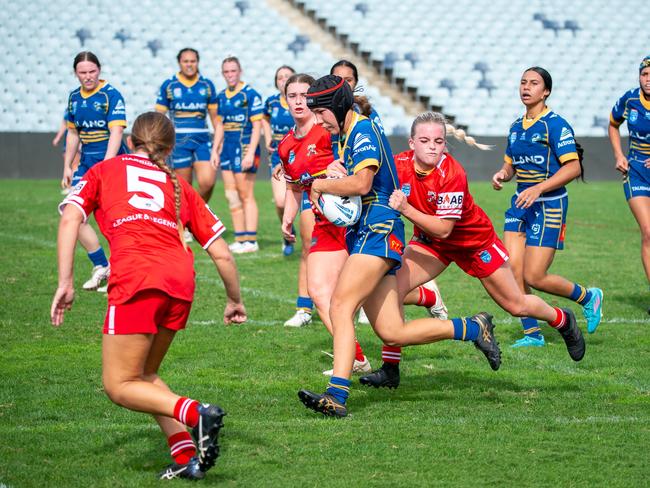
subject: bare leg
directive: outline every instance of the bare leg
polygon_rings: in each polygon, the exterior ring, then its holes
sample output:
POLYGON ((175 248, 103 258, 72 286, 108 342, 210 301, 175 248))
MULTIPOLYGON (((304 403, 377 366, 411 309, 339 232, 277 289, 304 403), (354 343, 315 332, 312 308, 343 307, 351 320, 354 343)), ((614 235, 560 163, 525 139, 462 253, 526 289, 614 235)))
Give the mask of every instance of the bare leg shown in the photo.
POLYGON ((648 282, 650 282, 650 197, 633 197, 628 202, 631 210, 640 227, 641 235, 641 255, 644 268, 648 282))
POLYGON ((244 228, 245 232, 256 233, 258 225, 258 209, 254 194, 254 186, 256 175, 255 173, 234 173, 237 191, 242 203, 244 215, 244 228))
POLYGON ((228 203, 233 225, 233 231, 237 234, 242 234, 245 230, 245 221, 242 203, 236 184, 235 177, 232 171, 226 170, 222 170, 222 176, 224 184, 225 197, 228 203))
POLYGON ((82 223, 80 227, 78 237, 79 241, 84 249, 89 253, 95 251, 100 248, 100 243, 97 235, 94 229, 87 223, 82 223))
POLYGON ((574 288, 574 283, 561 276, 547 273, 553 261, 556 249, 546 247, 538 247, 526 246, 524 265, 524 281, 529 285, 536 289, 559 296, 569 298, 574 288))
POLYGON ((302 246, 299 265, 298 288, 298 294, 303 297, 312 296, 309 294, 308 281, 308 258, 311 245, 311 240, 314 224, 314 216, 312 210, 303 210, 300 215, 300 231, 302 246))
POLYGON ((216 178, 216 170, 213 169, 209 161, 196 161, 194 164, 194 172, 195 172, 198 185, 198 191, 202 199, 207 203, 208 203, 212 194, 216 178))
POLYGON ((343 250, 331 252, 320 252, 310 253, 307 260, 307 272, 309 296, 311 297, 318 311, 321 320, 331 335, 333 335, 332 321, 330 319, 330 303, 341 272, 348 258, 347 252, 343 250))
POLYGON ((402 302, 406 305, 411 304, 417 304, 419 297, 417 287, 436 277, 444 271, 448 267, 424 249, 420 247, 412 246, 407 246, 404 253, 402 266, 397 272, 397 277, 398 289, 402 298, 402 302))

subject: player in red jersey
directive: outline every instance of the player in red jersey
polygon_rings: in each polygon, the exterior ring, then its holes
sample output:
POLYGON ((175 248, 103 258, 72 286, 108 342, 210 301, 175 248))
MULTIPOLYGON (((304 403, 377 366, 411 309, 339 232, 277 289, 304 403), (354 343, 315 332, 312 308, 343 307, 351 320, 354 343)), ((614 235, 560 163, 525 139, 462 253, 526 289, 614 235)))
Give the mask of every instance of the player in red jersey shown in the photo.
POLYGON ((104 390, 113 402, 128 409, 152 414, 167 438, 175 462, 160 475, 162 480, 178 477, 201 479, 214 464, 219 452, 218 436, 225 413, 216 405, 202 404, 172 392, 156 373, 177 331, 185 327, 192 303, 195 285, 192 251, 184 244, 183 229, 187 226, 213 260, 224 283, 227 296, 223 323, 244 323, 246 312, 241 299, 236 265, 224 240, 220 238, 225 228, 193 188, 164 164, 174 145, 175 135, 172 122, 160 113, 150 112, 137 117, 129 142, 134 154, 119 156, 93 166, 61 204, 62 215, 58 236, 59 283, 52 302, 51 319, 53 325, 61 326, 65 311, 70 309, 74 300, 73 277, 74 248, 80 226, 92 212, 110 245, 112 270, 108 288, 108 308, 104 325, 102 346, 104 390), (192 427, 193 441, 186 427, 192 427))
MULTIPOLYGON (((296 241, 292 231, 292 225, 298 212, 302 208, 300 227, 303 244, 310 241, 306 266, 301 271, 301 275, 306 277, 308 293, 313 301, 326 328, 332 335, 332 325, 329 314, 330 300, 340 272, 348 257, 348 253, 345 238, 345 228, 335 226, 320 215, 314 216, 313 210, 308 201, 303 203, 303 192, 310 192, 312 180, 326 176, 327 166, 334 160, 330 133, 315 122, 315 117, 306 105, 306 93, 315 78, 305 74, 296 74, 289 78, 285 86, 285 94, 290 112, 296 124, 279 144, 278 151, 287 184, 285 207, 282 224, 282 232, 287 240, 296 241)), ((371 371, 371 366, 357 341, 353 371, 367 373, 371 371)), ((331 369, 322 373, 331 376, 331 369)))
MULTIPOLYGON (((464 169, 446 150, 446 132, 448 126, 443 114, 427 112, 417 117, 413 123, 409 143, 411 150, 398 154, 395 158, 401 188, 392 193, 389 204, 414 224, 414 234, 404 253, 402 267, 397 273, 398 290, 406 303, 412 303, 416 299, 411 289, 439 275, 453 262, 469 275, 479 279, 488 293, 498 305, 513 316, 530 316, 545 321, 558 330, 564 339, 570 356, 575 361, 581 360, 585 351, 585 343, 571 310, 552 307, 537 296, 524 294, 520 289, 509 264, 506 248, 498 237, 488 217, 472 198, 464 169)), ((372 386, 398 386, 400 373, 385 362, 382 368, 363 378, 362 383, 372 386)))

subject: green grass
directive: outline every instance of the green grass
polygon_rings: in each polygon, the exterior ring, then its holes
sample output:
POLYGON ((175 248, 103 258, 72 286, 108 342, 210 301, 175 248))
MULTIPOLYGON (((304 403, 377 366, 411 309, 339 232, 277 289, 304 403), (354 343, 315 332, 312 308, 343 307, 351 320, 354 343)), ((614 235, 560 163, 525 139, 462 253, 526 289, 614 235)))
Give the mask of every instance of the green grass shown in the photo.
MULTIPOLYGON (((603 486, 647 486, 650 409, 650 322, 647 318, 648 290, 639 257, 639 232, 617 183, 572 184, 566 250, 559 254, 552 270, 584 284, 601 286, 605 293, 605 320, 595 335, 587 337, 587 357, 579 364, 571 362, 558 335, 545 327, 548 346, 533 350, 512 350, 507 346, 520 336, 520 325, 494 305, 478 283, 452 266, 438 279, 447 304, 453 316, 485 309, 495 313, 503 354, 503 367, 494 374, 473 346, 450 342, 405 349, 401 385, 397 391, 366 390, 354 383, 349 404, 351 416, 341 420, 321 418, 300 405, 295 393, 301 388, 322 389, 327 381, 320 373, 331 366, 323 351, 331 350, 331 340, 319 322, 299 330, 284 329, 282 322, 292 314, 298 257, 282 258, 268 181, 256 188, 261 211, 261 253, 237 258, 250 322, 240 327, 222 326, 223 288, 207 256, 193 243, 199 287, 188 330, 179 334, 162 367, 161 375, 176 392, 222 405, 227 412, 223 454, 202 484, 212 486, 603 486)), ((75 305, 60 330, 50 327, 48 317, 51 297, 56 285, 56 204, 60 197, 55 181, 0 181, 2 216, 0 271, 0 486, 158 486, 154 475, 169 462, 165 440, 149 417, 113 406, 102 392, 100 348, 105 296, 79 291, 75 305)), ((509 194, 492 192, 484 182, 471 185, 476 198, 500 230, 509 194)), ((374 366, 380 364, 380 343, 368 326, 360 326, 357 333, 374 366)), ((77 252, 77 289, 89 273, 89 262, 81 251, 77 252)), ((219 185, 212 202, 215 212, 229 222, 219 185)), ((406 311, 410 318, 423 316, 423 310, 411 307, 406 311)), ((568 301, 548 296, 552 303, 566 305, 568 301)))

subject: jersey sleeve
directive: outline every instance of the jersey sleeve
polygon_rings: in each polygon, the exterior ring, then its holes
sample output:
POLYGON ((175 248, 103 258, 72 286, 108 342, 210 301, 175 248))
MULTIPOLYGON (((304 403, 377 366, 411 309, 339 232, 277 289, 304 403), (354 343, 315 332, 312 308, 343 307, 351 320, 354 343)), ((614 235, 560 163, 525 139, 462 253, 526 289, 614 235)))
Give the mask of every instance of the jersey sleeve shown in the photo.
POLYGON ((270 98, 267 98, 264 104, 264 106, 263 113, 266 118, 270 118, 271 117, 272 107, 272 101, 273 97, 268 97, 270 98))
POLYGON ((617 101, 612 110, 610 114, 610 121, 615 127, 619 127, 627 118, 627 102, 630 97, 630 92, 628 91, 617 101))
POLYGON ((217 94, 215 86, 211 80, 206 80, 208 87, 209 92, 208 96, 207 105, 208 110, 217 110, 218 106, 217 94))
POLYGON ((253 122, 259 120, 261 120, 264 115, 264 105, 261 96, 254 90, 250 90, 249 95, 250 99, 249 112, 248 116, 250 121, 253 122))
POLYGON ((355 134, 351 143, 352 173, 355 174, 365 168, 374 168, 375 172, 379 168, 381 158, 380 147, 377 136, 373 130, 371 124, 363 124, 355 134))
POLYGON ((571 160, 578 159, 578 156, 575 139, 574 132, 570 125, 565 120, 560 117, 554 119, 558 122, 553 123, 549 128, 549 143, 552 150, 561 164, 563 164, 571 160))
POLYGON ((170 107, 170 101, 168 97, 169 80, 165 80, 167 81, 163 82, 159 90, 158 95, 156 100, 155 109, 159 111, 164 112, 168 111, 170 107))
POLYGON ((215 240, 221 236, 226 229, 224 225, 194 189, 183 181, 183 187, 190 211, 189 218, 187 225, 195 238, 202 245, 203 249, 207 249, 215 240))
POLYGON ((66 120, 66 124, 69 129, 76 129, 74 117, 74 114, 72 110, 72 95, 70 95, 68 99, 68 103, 66 107, 66 109, 64 113, 64 119, 66 120))
POLYGON ((511 138, 510 134, 512 134, 512 130, 511 128, 506 144, 506 148, 504 156, 504 163, 512 165, 513 160, 512 156, 511 143, 511 138))
POLYGON ((114 89, 109 91, 109 103, 107 120, 109 129, 111 127, 120 126, 127 127, 125 102, 122 96, 117 90, 114 89))
POLYGON ((224 114, 224 105, 222 102, 222 93, 219 93, 216 98, 217 110, 217 115, 219 119, 219 120, 223 120, 224 114))
POLYGON ((58 211, 62 214, 65 206, 71 204, 80 210, 83 215, 83 223, 87 221, 89 215, 98 207, 99 201, 101 179, 98 174, 100 166, 96 165, 90 169, 78 183, 71 190, 63 201, 59 204, 58 211))
POLYGON ((468 191, 467 178, 463 170, 457 170, 444 179, 439 188, 436 200, 436 210, 434 215, 439 218, 446 219, 460 219, 462 216, 463 202, 468 191))

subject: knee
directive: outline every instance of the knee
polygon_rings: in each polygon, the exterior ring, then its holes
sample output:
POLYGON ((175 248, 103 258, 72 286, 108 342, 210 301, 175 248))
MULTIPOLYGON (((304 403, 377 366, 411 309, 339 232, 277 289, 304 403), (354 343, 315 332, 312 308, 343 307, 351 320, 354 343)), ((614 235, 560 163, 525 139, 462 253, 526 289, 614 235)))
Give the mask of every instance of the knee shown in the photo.
POLYGON ((113 380, 104 379, 103 384, 104 390, 106 394, 111 401, 117 405, 121 406, 122 404, 121 383, 113 380))
POLYGON ((348 319, 353 320, 354 315, 357 307, 350 303, 346 303, 346 301, 333 296, 330 301, 330 317, 333 322, 335 318, 344 319, 348 319))
POLYGON ((646 246, 650 246, 650 227, 646 228, 641 228, 641 240, 643 245, 646 246))
POLYGON ((239 194, 237 190, 233 188, 225 188, 225 197, 228 204, 230 210, 235 210, 241 208, 242 204, 239 194))
POLYGON ((524 279, 525 283, 534 288, 539 289, 541 286, 546 275, 546 273, 533 270, 524 270, 524 279))
POLYGON ((384 344, 384 345, 392 347, 403 347, 406 345, 403 340, 399 337, 399 335, 392 332, 378 332, 377 330, 377 334, 384 344))
POLYGON ((523 317, 528 315, 526 308, 526 304, 524 298, 520 299, 511 299, 507 300, 501 304, 502 308, 511 315, 515 317, 523 317))

